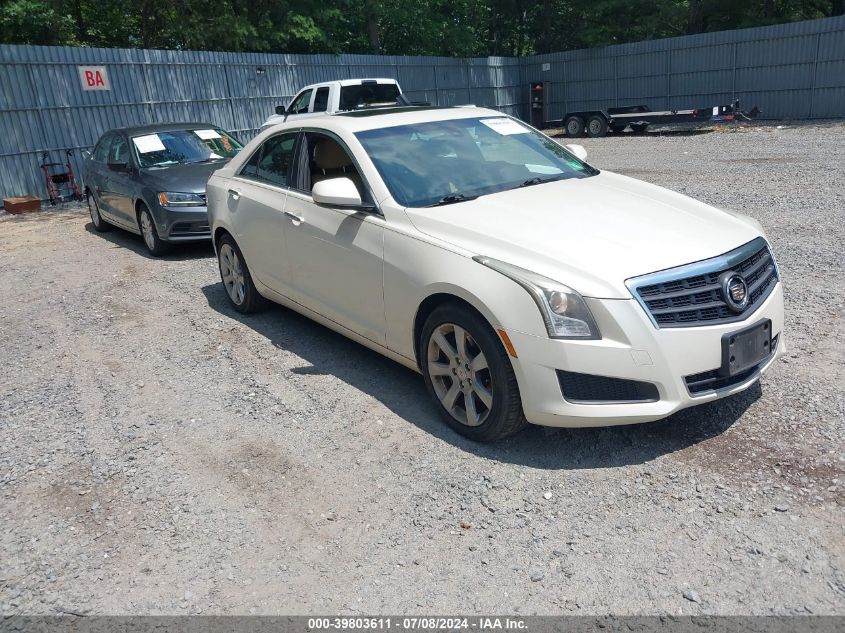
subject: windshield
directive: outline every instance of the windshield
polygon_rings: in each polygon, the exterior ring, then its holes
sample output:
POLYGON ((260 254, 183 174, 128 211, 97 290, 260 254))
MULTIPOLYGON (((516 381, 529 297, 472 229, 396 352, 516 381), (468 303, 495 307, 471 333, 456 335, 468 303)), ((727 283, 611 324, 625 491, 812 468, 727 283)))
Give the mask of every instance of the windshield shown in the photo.
POLYGON ((353 110, 357 108, 380 104, 396 104, 400 94, 399 87, 395 84, 388 84, 366 83, 367 84, 342 86, 341 88, 339 110, 353 110))
POLYGON ((132 137, 134 149, 137 155, 140 167, 145 168, 184 164, 216 161, 229 159, 236 155, 242 147, 240 143, 221 129, 199 129, 165 131, 132 137))
POLYGON ((439 121, 363 131, 356 134, 397 202, 407 207, 420 207, 454 203, 518 187, 537 185, 554 180, 592 176, 599 172, 579 160, 550 138, 531 130, 514 119, 500 116, 439 121))

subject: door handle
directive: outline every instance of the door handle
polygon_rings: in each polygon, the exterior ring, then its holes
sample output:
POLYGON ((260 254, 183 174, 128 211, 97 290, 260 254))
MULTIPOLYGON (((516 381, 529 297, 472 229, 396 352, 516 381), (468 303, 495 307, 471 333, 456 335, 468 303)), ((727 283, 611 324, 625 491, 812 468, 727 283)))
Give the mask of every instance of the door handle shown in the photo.
POLYGON ((228 193, 234 200, 238 200, 240 195, 240 193, 236 190, 232 189, 228 189, 228 193))
POLYGON ((284 211, 285 215, 296 225, 300 224, 304 222, 304 218, 294 213, 289 211, 284 211))

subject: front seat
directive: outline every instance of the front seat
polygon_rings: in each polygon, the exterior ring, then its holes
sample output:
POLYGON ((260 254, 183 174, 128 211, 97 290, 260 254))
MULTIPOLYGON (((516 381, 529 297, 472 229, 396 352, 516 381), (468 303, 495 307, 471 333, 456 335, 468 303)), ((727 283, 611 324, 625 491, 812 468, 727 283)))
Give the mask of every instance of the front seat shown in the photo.
POLYGON ((322 180, 341 177, 347 177, 354 182, 360 194, 363 198, 362 181, 346 151, 335 141, 331 139, 323 138, 318 141, 314 149, 312 172, 312 186, 322 180))

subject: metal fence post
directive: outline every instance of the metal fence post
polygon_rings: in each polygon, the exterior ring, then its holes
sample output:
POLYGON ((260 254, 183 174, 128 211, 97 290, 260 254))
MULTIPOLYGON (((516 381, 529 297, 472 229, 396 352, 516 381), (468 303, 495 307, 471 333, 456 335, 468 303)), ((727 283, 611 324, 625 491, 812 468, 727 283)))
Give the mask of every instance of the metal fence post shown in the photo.
POLYGON ((469 59, 465 59, 466 66, 467 70, 467 82, 468 98, 467 102, 471 104, 472 102, 472 80, 471 63, 469 59))
POLYGON ((226 83, 226 93, 230 108, 231 125, 231 129, 236 129, 235 110, 233 101, 233 97, 229 75, 229 65, 223 65, 224 76, 226 83))
MULTIPOLYGON (((27 67, 27 73, 29 81, 32 101, 36 109, 40 128, 40 135, 43 142, 47 145, 37 149, 36 160, 40 159, 40 153, 50 149, 46 133, 47 128, 43 112, 36 88, 36 85, 33 71, 33 67, 30 63, 27 67)), ((40 186, 45 194, 47 194, 43 180, 40 180, 40 186)))
POLYGON ((152 65, 149 58, 149 51, 145 50, 143 52, 143 62, 140 64, 146 92, 146 99, 147 123, 154 123, 154 111, 152 87, 149 76, 149 71, 152 65))
POLYGON ((671 110, 671 80, 672 58, 674 49, 671 45, 667 48, 666 63, 666 85, 665 110, 671 110))
POLYGON ((732 48, 732 64, 733 68, 732 72, 731 101, 732 103, 736 101, 736 85, 737 63, 737 50, 738 46, 737 42, 734 42, 732 48))
POLYGON ((614 83, 615 105, 617 107, 619 107, 619 97, 618 78, 618 55, 614 53, 613 59, 614 63, 614 83))
POLYGON ((816 39, 816 47, 812 80, 810 91, 809 107, 808 118, 814 118, 815 92, 817 81, 817 75, 820 47, 821 33, 818 33, 816 39))

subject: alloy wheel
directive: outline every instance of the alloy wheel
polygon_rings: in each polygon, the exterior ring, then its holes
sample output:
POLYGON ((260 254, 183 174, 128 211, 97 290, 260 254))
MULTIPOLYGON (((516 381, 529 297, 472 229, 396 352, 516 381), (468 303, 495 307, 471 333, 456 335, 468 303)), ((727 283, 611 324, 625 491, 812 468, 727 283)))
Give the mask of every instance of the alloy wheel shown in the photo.
POLYGON ((87 197, 87 202, 89 210, 90 215, 95 228, 100 228, 102 221, 96 201, 93 199, 93 195, 89 194, 87 197))
POLYGON ((156 246, 156 238, 151 218, 148 211, 143 210, 140 215, 142 235, 147 246, 150 250, 154 250, 156 246))
POLYGON ((219 257, 221 276, 223 283, 230 298, 237 306, 243 303, 245 295, 245 282, 243 270, 238 255, 229 244, 223 244, 220 248, 219 257))
POLYGON ((468 331, 458 325, 451 323, 443 323, 433 330, 428 342, 427 357, 427 369, 435 392, 442 405, 456 421, 467 426, 478 426, 484 423, 490 413, 493 403, 492 379, 487 359, 479 346, 468 331))

